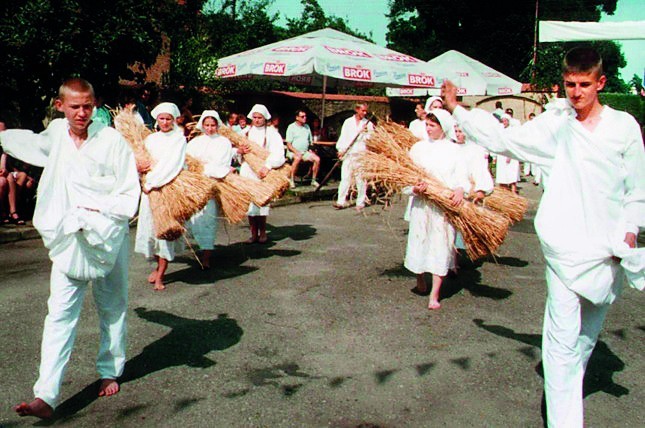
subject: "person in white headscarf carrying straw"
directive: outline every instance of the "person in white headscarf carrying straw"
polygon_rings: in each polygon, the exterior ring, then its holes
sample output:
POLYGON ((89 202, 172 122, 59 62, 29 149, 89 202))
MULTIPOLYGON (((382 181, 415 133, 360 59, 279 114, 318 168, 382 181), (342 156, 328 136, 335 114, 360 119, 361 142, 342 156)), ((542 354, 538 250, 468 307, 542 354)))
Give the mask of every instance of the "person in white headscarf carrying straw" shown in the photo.
POLYGON ((173 260, 177 252, 183 250, 183 244, 181 240, 170 241, 157 238, 156 235, 148 193, 171 182, 184 169, 186 150, 186 139, 182 131, 177 127, 175 122, 180 113, 178 108, 174 103, 164 102, 156 106, 151 113, 156 122, 159 131, 149 135, 144 142, 145 147, 151 157, 152 165, 138 171, 147 175, 142 187, 142 191, 136 235, 135 252, 141 253, 147 258, 155 261, 156 265, 148 277, 148 282, 152 284, 155 291, 165 290, 164 277, 169 262, 173 260))
MULTIPOLYGON (((43 330, 39 377, 33 388, 35 399, 29 403, 23 402, 13 408, 21 416, 51 417, 59 401, 63 376, 71 354, 85 294, 91 284, 100 325, 100 339, 96 367, 101 380, 98 396, 114 395, 119 391, 118 377, 122 375, 126 357, 126 319, 128 295, 129 231, 128 220, 135 214, 140 192, 134 157, 129 145, 117 131, 91 119, 94 102, 94 91, 90 83, 80 78, 71 78, 62 83, 54 106, 66 117, 53 120, 40 135, 27 130, 9 130, 0 132, 0 142, 6 152, 33 165, 45 167, 39 185, 33 222, 40 235, 52 261, 47 309, 43 330)), ((19 360, 31 360, 17 354, 19 360)))
MULTIPOLYGON (((261 147, 269 151, 269 155, 266 160, 263 168, 256 174, 246 162, 242 162, 240 170, 240 176, 251 178, 259 181, 265 177, 271 169, 275 169, 280 167, 286 162, 284 144, 281 136, 277 130, 273 127, 267 126, 271 116, 267 108, 261 104, 255 104, 247 115, 251 119, 252 123, 250 128, 247 134, 247 138, 261 147)), ((268 239, 266 231, 266 223, 270 210, 269 206, 260 207, 250 202, 248 214, 251 236, 246 242, 249 243, 266 243, 268 239)))
MULTIPOLYGON (((409 216, 410 220, 404 267, 416 274, 417 286, 411 290, 416 294, 425 295, 429 291, 425 279, 425 272, 432 273, 432 279, 428 307, 432 310, 440 308, 439 295, 442 283, 449 269, 453 268, 455 259, 455 229, 447 220, 443 212, 422 196, 427 186, 426 182, 421 182, 415 186, 404 189, 404 193, 414 196, 409 216)), ((452 142, 456 138, 454 122, 447 111, 440 109, 434 109, 426 116, 426 128, 430 139, 418 141, 410 150, 409 154, 411 161, 453 190, 451 197, 453 205, 458 206, 463 203, 464 193, 470 186, 464 163, 460 158, 458 147, 452 142)))
POLYGON ((478 109, 467 111, 458 105, 455 85, 445 81, 443 88, 446 105, 471 140, 494 152, 508 155, 537 165, 542 172, 544 192, 535 219, 535 227, 546 261, 547 294, 542 337, 542 352, 548 427, 583 428, 583 376, 609 307, 619 294, 625 279, 632 286, 641 290, 645 287, 645 249, 636 247, 637 234, 645 225, 645 153, 639 125, 631 115, 601 104, 597 94, 606 84, 600 55, 592 48, 578 47, 570 50, 564 57, 562 74, 567 97, 548 104, 544 113, 518 127, 501 128, 490 114, 478 109))
MULTIPOLYGON (((221 180, 235 169, 230 165, 236 153, 229 139, 219 134, 218 129, 222 124, 219 114, 213 110, 206 110, 202 112, 196 127, 203 134, 193 139, 188 143, 187 154, 197 159, 203 166, 203 174, 208 177, 221 180)), ((210 259, 214 245, 218 221, 218 208, 215 200, 211 199, 203 209, 197 213, 189 220, 188 225, 196 242, 201 250, 200 261, 203 269, 210 269, 210 259)))

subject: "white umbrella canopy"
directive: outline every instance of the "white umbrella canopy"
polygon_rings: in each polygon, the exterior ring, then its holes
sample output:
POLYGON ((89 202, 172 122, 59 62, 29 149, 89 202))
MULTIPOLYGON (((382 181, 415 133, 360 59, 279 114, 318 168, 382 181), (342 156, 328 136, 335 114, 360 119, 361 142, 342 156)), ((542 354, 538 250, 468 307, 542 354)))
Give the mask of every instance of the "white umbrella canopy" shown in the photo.
POLYGON ((345 85, 365 87, 378 86, 406 86, 422 88, 439 88, 433 66, 414 57, 394 51, 329 28, 325 28, 254 49, 219 59, 216 73, 219 78, 243 78, 258 77, 280 79, 296 84, 325 87, 330 86, 345 85))
MULTIPOLYGON (((446 79, 450 80, 458 87, 458 95, 509 95, 521 92, 522 83, 515 80, 476 60, 456 50, 450 50, 432 59, 427 63, 439 70, 445 70, 438 80, 442 81, 446 79)), ((388 88, 387 96, 410 96, 405 93, 406 88, 388 88)), ((439 89, 431 89, 426 92, 431 95, 439 94, 439 89)))

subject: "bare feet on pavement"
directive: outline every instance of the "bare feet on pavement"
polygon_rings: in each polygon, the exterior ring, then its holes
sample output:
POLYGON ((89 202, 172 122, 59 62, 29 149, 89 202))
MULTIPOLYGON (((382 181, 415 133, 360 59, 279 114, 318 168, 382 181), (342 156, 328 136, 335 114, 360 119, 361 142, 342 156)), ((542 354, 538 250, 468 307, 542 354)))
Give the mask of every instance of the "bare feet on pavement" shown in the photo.
POLYGON ((28 404, 23 402, 18 405, 14 407, 14 412, 15 411, 21 416, 34 416, 43 419, 48 419, 53 415, 53 411, 52 407, 39 398, 35 398, 32 402, 28 404))
POLYGON ((148 281, 149 283, 154 284, 156 281, 158 273, 156 269, 149 274, 148 281))
POLYGON ((105 397, 117 394, 120 390, 120 387, 118 383, 115 379, 102 379, 100 384, 98 396, 101 397, 105 396, 105 397))

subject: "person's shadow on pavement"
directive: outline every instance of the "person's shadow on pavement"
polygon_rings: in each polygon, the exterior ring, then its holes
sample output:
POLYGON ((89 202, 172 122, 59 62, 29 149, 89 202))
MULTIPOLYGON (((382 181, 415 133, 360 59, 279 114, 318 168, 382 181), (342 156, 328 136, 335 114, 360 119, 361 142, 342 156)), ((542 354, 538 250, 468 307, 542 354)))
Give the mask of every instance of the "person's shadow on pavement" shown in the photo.
MULTIPOLYGON (((618 397, 629 394, 629 389, 614 382, 613 377, 614 373, 622 371, 625 366, 624 362, 615 354, 611 350, 604 341, 598 340, 590 358, 584 377, 583 388, 583 398, 600 391, 618 397)), ((482 319, 474 319, 473 322, 479 327, 496 335, 518 341, 529 345, 541 349, 542 339, 542 335, 536 334, 526 334, 518 333, 506 327, 491 324, 487 325, 482 319)), ((544 397, 542 397, 542 416, 546 427, 546 410, 544 397)), ((542 361, 535 368, 539 376, 543 378, 542 361)))
MULTIPOLYGON (((141 307, 134 309, 138 316, 147 321, 167 326, 172 329, 168 334, 145 347, 141 353, 126 362, 124 373, 119 379, 120 385, 142 378, 150 374, 169 368, 179 366, 185 366, 204 369, 213 366, 217 363, 204 355, 210 352, 229 348, 240 342, 243 331, 234 319, 229 318, 227 314, 219 314, 217 318, 209 320, 192 319, 157 310, 149 310, 141 307)), ((61 404, 56 410, 54 416, 49 422, 69 418, 90 404, 98 398, 98 388, 99 382, 94 382, 61 404)))

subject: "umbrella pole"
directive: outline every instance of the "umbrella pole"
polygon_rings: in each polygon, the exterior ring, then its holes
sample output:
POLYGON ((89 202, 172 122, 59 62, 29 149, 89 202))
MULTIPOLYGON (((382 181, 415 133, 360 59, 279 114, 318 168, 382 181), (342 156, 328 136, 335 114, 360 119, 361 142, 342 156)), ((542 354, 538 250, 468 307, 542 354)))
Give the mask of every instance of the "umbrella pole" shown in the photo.
POLYGON ((324 127, 325 111, 325 102, 326 94, 327 80, 327 76, 323 74, 323 82, 321 104, 321 114, 320 119, 321 124, 320 126, 322 131, 323 125, 324 127))

